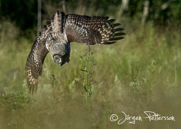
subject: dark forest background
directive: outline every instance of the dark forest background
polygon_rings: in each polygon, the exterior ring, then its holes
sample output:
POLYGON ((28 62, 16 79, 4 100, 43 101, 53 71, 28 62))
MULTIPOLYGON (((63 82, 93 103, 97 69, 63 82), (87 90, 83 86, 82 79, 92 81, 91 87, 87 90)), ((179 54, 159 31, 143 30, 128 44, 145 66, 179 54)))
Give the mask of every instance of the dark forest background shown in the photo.
MULTIPOLYGON (((129 18, 132 20, 139 19, 143 23, 148 21, 152 21, 156 25, 160 25, 164 26, 168 24, 174 24, 180 27, 181 19, 181 0, 40 0, 42 17, 41 15, 42 20, 50 19, 51 17, 57 9, 66 13, 78 13, 87 15, 91 15, 112 16, 118 20, 123 17, 129 18)), ((28 29, 31 29, 37 26, 38 16, 37 18, 38 12, 38 0, 1 0, 1 11, 0 13, 1 21, 9 20, 15 23, 20 29, 24 31, 28 29)))

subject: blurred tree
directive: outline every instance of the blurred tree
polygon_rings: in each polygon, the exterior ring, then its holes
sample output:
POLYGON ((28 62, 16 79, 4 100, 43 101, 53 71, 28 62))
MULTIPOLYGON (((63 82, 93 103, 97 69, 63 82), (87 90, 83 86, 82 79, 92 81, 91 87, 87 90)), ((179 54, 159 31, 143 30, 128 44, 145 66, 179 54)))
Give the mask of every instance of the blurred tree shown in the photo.
POLYGON ((62 0, 62 4, 63 12, 66 12, 66 9, 65 0, 62 0))
POLYGON ((1 8, 2 12, 2 17, 8 19, 9 19, 14 22, 15 22, 17 26, 21 28, 23 30, 27 30, 25 29, 31 28, 35 26, 37 22, 37 0, 1 0, 2 5, 1 8))
MULTIPOLYGON (((78 13, 90 15, 109 15, 114 17, 120 14, 121 16, 126 17, 131 19, 135 18, 141 21, 141 19, 143 24, 147 21, 152 21, 156 24, 158 24, 162 25, 166 23, 176 24, 180 24, 181 22, 181 0, 41 0, 42 6, 41 10, 42 14, 42 20, 50 18, 53 13, 58 9, 62 11, 65 11, 65 13, 78 13), (92 13, 89 13, 91 9, 92 13), (79 11, 75 10, 79 9, 79 11)), ((24 31, 25 30, 34 28, 37 26, 38 4, 38 0, 1 0, 0 4, 1 8, 0 17, 1 15, 3 20, 4 20, 8 19, 16 23, 16 24, 20 29, 24 31)), ((42 24, 40 21, 39 26, 42 24)), ((119 16, 117 19, 119 20, 119 16)))
POLYGON ((38 0, 38 16, 37 29, 40 30, 41 30, 41 0, 38 0))
POLYGON ((142 18, 142 25, 144 25, 147 18, 149 14, 149 9, 150 1, 149 0, 145 0, 144 2, 144 6, 142 18))
MULTIPOLYGON (((2 17, 1 15, 2 11, 2 9, 0 12, 0 22, 2 17)), ((1 0, 0 2, 0 10, 1 8, 1 0)))
POLYGON ((156 10, 154 11, 152 11, 152 19, 150 20, 154 20, 156 24, 157 23, 162 23, 171 22, 170 16, 172 15, 171 12, 171 5, 173 1, 174 3, 174 0, 160 0, 152 2, 152 7, 151 5, 152 10, 156 10))
POLYGON ((128 10, 129 0, 122 0, 122 2, 120 10, 118 13, 118 18, 120 18, 124 12, 128 12, 128 10))

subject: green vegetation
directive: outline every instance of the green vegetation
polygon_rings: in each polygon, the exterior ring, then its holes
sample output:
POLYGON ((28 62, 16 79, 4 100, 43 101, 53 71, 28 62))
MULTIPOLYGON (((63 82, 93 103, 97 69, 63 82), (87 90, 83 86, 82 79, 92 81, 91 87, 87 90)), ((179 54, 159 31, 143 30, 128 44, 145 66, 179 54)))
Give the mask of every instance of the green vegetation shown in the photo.
POLYGON ((37 94, 33 95, 28 94, 28 91, 25 74, 25 68, 26 59, 31 48, 32 42, 24 38, 16 39, 16 33, 19 31, 13 25, 7 22, 0 27, 7 27, 1 32, 0 69, 0 128, 15 129, 25 129, 32 128, 37 129, 60 128, 58 127, 67 128, 128 128, 132 126, 135 128, 155 127, 156 124, 158 128, 177 128, 181 125, 179 124, 181 103, 180 101, 181 67, 181 51, 180 38, 177 32, 173 28, 169 27, 163 29, 153 28, 151 23, 147 23, 144 28, 137 26, 130 28, 129 25, 125 26, 127 34, 124 40, 120 41, 113 45, 102 46, 102 45, 91 46, 91 51, 88 50, 86 45, 75 43, 71 43, 72 49, 71 54, 70 63, 61 67, 57 65, 51 60, 50 55, 46 56, 42 75, 39 79, 39 85, 37 94), (122 125, 117 125, 117 123, 110 122, 109 118, 111 114, 121 115, 123 111, 130 115, 139 115, 144 117, 144 110, 150 110, 161 114, 175 117, 176 121, 166 121, 150 122, 147 120, 131 125, 127 122, 122 125), (7 32, 11 33, 9 35, 5 34, 7 32))
MULTIPOLYGON (((180 27, 176 24, 180 22, 177 14, 171 15, 176 19, 174 23, 168 22, 161 25, 162 20, 157 24, 151 19, 154 15, 150 15, 150 17, 143 27, 140 23, 140 15, 139 10, 142 7, 140 3, 133 17, 122 17, 120 22, 126 33, 125 39, 119 41, 115 44, 111 45, 102 45, 88 46, 76 43, 71 43, 71 51, 70 62, 62 66, 59 66, 53 62, 49 53, 45 59, 42 76, 39 77, 38 92, 33 95, 29 94, 28 88, 25 75, 25 68, 26 60, 36 36, 35 30, 35 24, 33 29, 26 29, 25 31, 15 23, 6 19, 3 20, 0 25, 0 119, 0 129, 57 129, 61 128, 66 129, 118 129, 122 128, 127 129, 131 128, 138 129, 172 129, 170 128, 178 129, 181 125, 180 121, 181 119, 181 100, 181 43, 180 27), (122 111, 131 116, 141 116, 144 121, 136 121, 134 125, 127 121, 121 125, 110 121, 111 114, 117 114, 119 119, 124 118, 122 111), (149 121, 143 111, 152 111, 163 116, 174 116, 175 121, 149 121)), ((115 9, 109 13, 103 10, 108 8, 107 3, 100 0, 104 4, 102 10, 91 9, 85 14, 108 15, 113 19, 116 14, 113 13, 119 9, 111 4, 108 10, 115 9)), ((74 4, 71 0, 70 5, 67 10, 72 6, 77 14, 80 10, 79 8, 84 6, 80 4, 74 4)), ((43 10, 49 15, 56 9, 47 5, 43 10), (50 9, 49 14, 45 9, 50 9)), ((180 2, 176 1, 169 9, 178 6, 180 2)), ((139 1, 131 1, 130 8, 139 1)), ((172 14, 173 10, 169 13, 168 9, 166 14, 172 14)), ((2 15, 5 16, 5 12, 1 12, 2 15)), ((167 1, 163 0, 160 5, 167 1)), ((29 7, 30 11, 34 7, 29 7)), ((176 12, 181 8, 177 8, 176 12)))

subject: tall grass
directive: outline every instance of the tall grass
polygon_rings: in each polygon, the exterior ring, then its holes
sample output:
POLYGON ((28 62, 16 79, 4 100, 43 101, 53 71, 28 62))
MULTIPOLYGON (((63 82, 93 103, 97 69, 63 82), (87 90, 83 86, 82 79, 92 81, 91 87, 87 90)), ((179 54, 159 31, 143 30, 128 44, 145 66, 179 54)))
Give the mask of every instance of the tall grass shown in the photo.
POLYGON ((122 128, 137 128, 141 129, 148 128, 179 128, 181 125, 179 121, 181 120, 180 112, 181 104, 180 100, 181 82, 181 50, 180 37, 176 30, 167 27, 164 29, 156 27, 154 28, 151 23, 147 23, 144 28, 135 24, 127 25, 123 25, 127 34, 124 40, 119 41, 115 44, 105 46, 101 45, 91 46, 92 56, 89 52, 86 45, 75 43, 71 43, 71 53, 70 62, 61 67, 55 64, 51 59, 49 53, 46 57, 43 68, 43 73, 39 80, 38 92, 32 96, 28 92, 25 74, 25 67, 26 59, 30 51, 33 42, 23 38, 16 38, 18 30, 15 28, 12 30, 13 25, 8 23, 9 27, 5 24, 1 25, 0 62, 1 62, 0 69, 0 128, 5 129, 40 129, 75 128, 79 129, 84 128, 108 128, 113 128, 117 129, 122 128), (146 111, 153 111, 162 115, 169 116, 174 116, 176 121, 153 121, 145 120, 141 121, 136 121, 136 124, 132 125, 128 121, 121 125, 110 121, 111 114, 116 114, 121 117, 123 111, 130 115, 146 117, 143 112, 146 111))

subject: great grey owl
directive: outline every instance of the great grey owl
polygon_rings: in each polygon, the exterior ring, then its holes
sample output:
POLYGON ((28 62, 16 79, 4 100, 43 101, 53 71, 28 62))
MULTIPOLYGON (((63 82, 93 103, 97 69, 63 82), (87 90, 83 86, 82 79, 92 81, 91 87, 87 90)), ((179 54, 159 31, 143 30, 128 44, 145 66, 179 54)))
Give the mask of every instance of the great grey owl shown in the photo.
POLYGON ((122 32, 124 29, 117 27, 121 24, 117 23, 112 23, 116 20, 114 19, 110 19, 108 20, 109 17, 98 16, 88 17, 90 16, 71 14, 65 15, 65 13, 57 11, 50 21, 49 22, 48 20, 46 25, 44 25, 44 30, 40 32, 33 45, 30 53, 28 56, 26 64, 26 73, 28 86, 30 93, 37 91, 38 82, 38 78, 41 74, 44 60, 48 52, 50 52, 51 57, 54 62, 61 66, 67 62, 69 62, 70 52, 70 42, 72 42, 83 43, 87 45, 104 44, 112 44, 116 42, 118 40, 123 39, 122 35, 126 34, 122 32))

